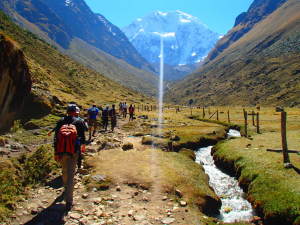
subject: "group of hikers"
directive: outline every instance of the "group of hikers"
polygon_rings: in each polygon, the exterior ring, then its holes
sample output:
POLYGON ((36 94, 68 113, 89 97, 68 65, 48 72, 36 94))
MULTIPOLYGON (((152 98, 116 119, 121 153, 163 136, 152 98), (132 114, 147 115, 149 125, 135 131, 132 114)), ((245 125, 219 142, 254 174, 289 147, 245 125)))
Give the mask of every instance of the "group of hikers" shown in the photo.
POLYGON ((124 117, 122 118, 126 118, 128 113, 129 113, 129 121, 132 121, 134 119, 134 115, 135 107, 131 104, 128 109, 127 111, 127 106, 126 102, 120 102, 119 107, 119 113, 124 117))
MULTIPOLYGON (((81 167, 82 152, 85 152, 85 147, 86 141, 85 132, 89 130, 89 142, 92 137, 96 135, 98 124, 98 117, 101 116, 103 129, 107 131, 109 120, 111 121, 111 131, 113 131, 117 124, 117 114, 114 104, 110 109, 108 105, 103 108, 94 105, 87 110, 87 118, 86 120, 80 117, 80 108, 74 103, 72 103, 67 106, 67 115, 60 119, 53 130, 48 133, 49 136, 53 132, 55 132, 54 137, 55 159, 62 165, 62 177, 64 188, 65 209, 68 213, 73 205, 74 176, 76 171, 76 166, 81 167)), ((127 114, 127 107, 126 103, 119 103, 120 109, 120 113, 125 119, 127 114)), ((133 120, 134 116, 134 106, 130 105, 128 109, 130 115, 129 120, 133 120)))

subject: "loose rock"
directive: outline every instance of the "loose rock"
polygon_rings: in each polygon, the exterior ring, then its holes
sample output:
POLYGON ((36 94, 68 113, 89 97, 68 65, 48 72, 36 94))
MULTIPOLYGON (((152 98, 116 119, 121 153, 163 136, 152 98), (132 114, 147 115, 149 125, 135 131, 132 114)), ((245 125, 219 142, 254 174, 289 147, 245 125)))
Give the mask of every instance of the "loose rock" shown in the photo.
POLYGON ((164 224, 170 224, 174 222, 175 220, 175 218, 168 218, 170 217, 162 219, 161 223, 162 222, 164 224))

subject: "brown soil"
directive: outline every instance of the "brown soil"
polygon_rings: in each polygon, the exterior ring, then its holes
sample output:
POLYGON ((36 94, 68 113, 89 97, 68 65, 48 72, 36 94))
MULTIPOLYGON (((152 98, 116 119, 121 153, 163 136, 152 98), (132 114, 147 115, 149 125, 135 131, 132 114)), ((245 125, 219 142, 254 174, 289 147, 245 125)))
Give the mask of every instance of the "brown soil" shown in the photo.
MULTIPOLYGON (((69 213, 65 215, 65 207, 62 196, 63 190, 60 175, 55 175, 47 184, 28 191, 28 196, 18 203, 17 208, 15 212, 6 224, 16 225, 21 224, 51 225, 64 224, 72 225, 79 224, 150 224, 201 224, 200 219, 206 220, 208 218, 199 212, 192 209, 183 202, 176 200, 174 196, 168 195, 164 192, 160 186, 159 178, 152 184, 151 188, 131 182, 115 179, 114 183, 109 183, 109 188, 105 190, 101 190, 91 186, 85 185, 88 176, 96 172, 95 170, 89 170, 85 168, 80 170, 76 175, 76 180, 74 196, 74 201, 75 205, 69 213)), ((126 131, 122 129, 123 125, 128 121, 118 120, 119 124, 114 133, 110 132, 100 132, 88 146, 85 155, 89 160, 94 158, 98 155, 99 148, 102 151, 122 151, 122 144, 128 142, 132 143, 134 147, 133 151, 144 151, 152 146, 145 146, 141 144, 141 137, 132 137, 130 131, 126 131), (107 142, 112 141, 113 146, 102 144, 107 142)), ((159 170, 154 169, 153 177, 158 177, 159 170)), ((126 162, 118 162, 126 165, 126 162)))

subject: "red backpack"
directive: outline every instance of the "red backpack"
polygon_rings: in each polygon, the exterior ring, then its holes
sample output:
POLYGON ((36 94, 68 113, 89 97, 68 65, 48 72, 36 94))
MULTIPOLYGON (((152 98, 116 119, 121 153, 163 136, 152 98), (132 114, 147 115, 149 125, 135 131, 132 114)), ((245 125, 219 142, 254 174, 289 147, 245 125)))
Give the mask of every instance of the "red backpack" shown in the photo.
POLYGON ((57 135, 57 143, 56 148, 55 155, 60 155, 58 154, 65 153, 74 154, 75 152, 75 146, 77 138, 77 130, 75 125, 71 124, 64 124, 60 129, 57 135))

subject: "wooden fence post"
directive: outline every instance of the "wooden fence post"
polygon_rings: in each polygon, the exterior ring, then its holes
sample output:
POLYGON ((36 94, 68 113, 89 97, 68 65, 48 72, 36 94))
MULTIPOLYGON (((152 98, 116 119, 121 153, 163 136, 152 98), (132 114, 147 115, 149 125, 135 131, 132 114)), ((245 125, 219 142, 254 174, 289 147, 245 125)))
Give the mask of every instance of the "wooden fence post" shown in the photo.
POLYGON ((282 141, 283 157, 284 163, 290 163, 290 161, 288 153, 287 139, 286 134, 286 123, 287 113, 284 111, 282 111, 281 114, 281 133, 282 141))
POLYGON ((252 113, 252 125, 255 126, 255 114, 253 110, 252 113))
POLYGON ((205 118, 205 107, 203 107, 203 118, 205 118))
POLYGON ((256 120, 257 132, 259 135, 260 131, 260 126, 259 117, 259 113, 258 111, 256 115, 256 120))
POLYGON ((245 124, 244 122, 245 128, 245 136, 248 137, 248 132, 247 127, 248 129, 248 123, 247 119, 248 115, 247 111, 244 109, 243 108, 244 116, 245 124))
POLYGON ((217 121, 219 121, 219 111, 217 109, 217 121))
POLYGON ((230 123, 230 111, 228 109, 227 113, 228 119, 228 123, 230 123))

